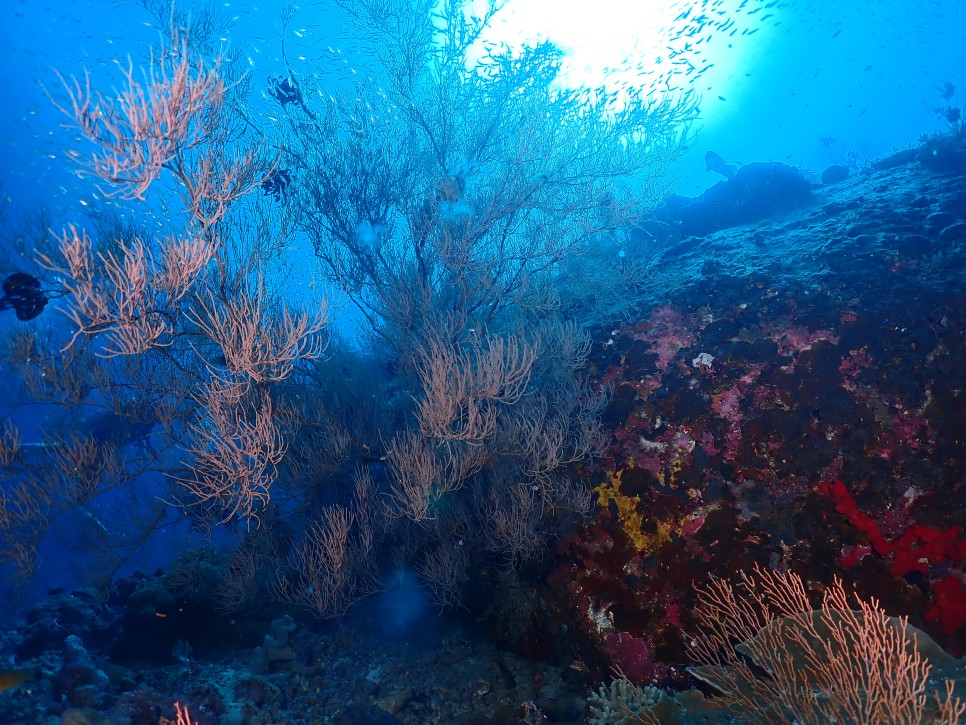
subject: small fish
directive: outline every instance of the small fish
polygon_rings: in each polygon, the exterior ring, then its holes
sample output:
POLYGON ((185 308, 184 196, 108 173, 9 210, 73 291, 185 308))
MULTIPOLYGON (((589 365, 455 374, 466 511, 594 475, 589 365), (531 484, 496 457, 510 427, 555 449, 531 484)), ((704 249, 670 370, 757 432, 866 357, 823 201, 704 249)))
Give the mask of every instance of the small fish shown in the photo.
POLYGON ((0 692, 16 688, 25 682, 33 679, 32 673, 23 670, 8 669, 4 670, 0 670, 0 692))

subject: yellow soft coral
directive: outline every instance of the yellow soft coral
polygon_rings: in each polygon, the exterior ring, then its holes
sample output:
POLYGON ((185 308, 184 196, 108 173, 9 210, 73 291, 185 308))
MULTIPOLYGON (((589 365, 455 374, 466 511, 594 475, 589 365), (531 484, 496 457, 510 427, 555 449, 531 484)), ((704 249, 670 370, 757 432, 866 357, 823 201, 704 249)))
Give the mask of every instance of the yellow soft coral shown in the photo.
POLYGON ((639 511, 640 499, 638 495, 630 496, 621 491, 623 472, 636 467, 632 459, 626 468, 608 475, 608 479, 593 491, 598 495, 597 504, 603 508, 608 508, 613 500, 620 521, 624 530, 637 550, 645 555, 654 552, 664 543, 670 541, 674 527, 670 521, 658 521, 656 533, 650 534, 643 531, 643 517, 639 511))

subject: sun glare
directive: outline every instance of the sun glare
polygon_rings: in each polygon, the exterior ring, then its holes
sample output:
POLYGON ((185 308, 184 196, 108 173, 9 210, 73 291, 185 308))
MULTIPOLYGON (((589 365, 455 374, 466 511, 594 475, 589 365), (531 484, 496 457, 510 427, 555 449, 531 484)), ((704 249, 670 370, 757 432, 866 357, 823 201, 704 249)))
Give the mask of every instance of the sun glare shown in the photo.
POLYGON ((686 87, 685 83, 673 81, 681 74, 681 64, 675 64, 671 57, 684 51, 682 40, 689 40, 686 30, 674 27, 695 13, 702 0, 639 0, 633 3, 626 0, 563 1, 557 0, 510 0, 497 15, 487 39, 516 46, 548 39, 567 53, 567 60, 560 79, 567 85, 612 86, 630 82, 643 87, 686 87))

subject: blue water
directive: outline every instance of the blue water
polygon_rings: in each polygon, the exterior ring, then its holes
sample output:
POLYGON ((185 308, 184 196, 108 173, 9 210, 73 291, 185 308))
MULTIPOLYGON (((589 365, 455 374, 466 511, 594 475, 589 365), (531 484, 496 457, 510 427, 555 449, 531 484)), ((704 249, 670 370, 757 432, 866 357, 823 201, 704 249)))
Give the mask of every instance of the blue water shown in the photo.
MULTIPOLYGON (((711 148, 739 162, 770 160, 819 169, 853 149, 865 160, 914 141, 919 135, 942 127, 934 114, 941 85, 957 81, 966 61, 963 9, 955 0, 860 2, 729 2, 698 3, 690 18, 700 15, 702 4, 713 19, 734 17, 739 33, 717 36, 711 24, 667 23, 688 37, 669 36, 667 44, 681 51, 673 60, 663 48, 639 48, 648 61, 665 55, 665 67, 679 59, 674 85, 693 87, 701 96, 701 135, 680 192, 700 189, 714 183, 703 174, 704 150, 711 148), (834 149, 822 149, 820 136, 839 139, 834 149), (710 64, 715 66, 693 81, 696 71, 710 64), (710 35, 703 47, 696 42, 710 35)), ((99 89, 118 83, 116 61, 142 58, 158 35, 153 19, 135 3, 37 3, 13 0, 5 4, 0 32, 4 63, 0 120, 3 194, 16 209, 27 210, 43 202, 61 223, 86 212, 82 202, 92 203, 92 186, 78 183, 64 153, 76 145, 43 89, 57 94, 61 86, 54 72, 79 75, 86 66, 99 89)), ((224 36, 226 50, 243 54, 255 85, 251 108, 257 117, 278 109, 264 102, 266 78, 283 72, 278 35, 282 3, 214 2, 234 23, 224 36)), ((342 37, 325 2, 304 4, 291 25, 302 33, 289 38, 291 61, 296 72, 308 73, 330 45, 339 48, 342 37)), ((612 20, 615 35, 634 34, 616 13, 612 20)), ((682 13, 692 4, 675 2, 682 13)))

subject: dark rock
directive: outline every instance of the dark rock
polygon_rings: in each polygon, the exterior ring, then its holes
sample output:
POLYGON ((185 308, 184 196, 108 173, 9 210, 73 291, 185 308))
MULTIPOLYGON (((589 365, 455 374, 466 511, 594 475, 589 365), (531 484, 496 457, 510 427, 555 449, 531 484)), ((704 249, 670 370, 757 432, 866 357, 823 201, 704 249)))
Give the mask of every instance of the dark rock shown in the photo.
POLYGON ((856 224, 847 228, 845 231, 846 236, 854 238, 864 235, 867 235, 875 230, 871 224, 856 224))
POLYGON ((105 643, 112 635, 112 631, 116 626, 110 610, 95 593, 87 590, 76 590, 71 592, 61 592, 41 603, 26 615, 28 625, 19 632, 19 641, 14 641, 14 649, 19 660, 29 659, 46 651, 60 649, 68 633, 77 635, 96 648, 105 643))
POLYGON ((339 714, 334 721, 339 725, 402 725, 402 721, 387 711, 373 705, 364 705, 352 706, 339 714))
POLYGON ((933 173, 940 174, 966 174, 966 149, 957 138, 948 136, 931 138, 919 150, 917 158, 921 166, 933 173))
POLYGON ((877 160, 871 164, 871 168, 875 170, 887 170, 915 162, 919 148, 912 148, 899 151, 887 157, 877 160))
POLYGON ((576 689, 588 689, 596 684, 596 679, 587 667, 577 662, 573 662, 561 671, 560 677, 563 682, 576 689))
POLYGON ((53 679, 53 688, 55 693, 61 695, 70 706, 79 708, 92 707, 102 707, 110 693, 110 681, 106 674, 96 666, 87 652, 81 639, 73 634, 66 638, 64 645, 62 666, 53 679))
POLYGON ((942 196, 938 201, 937 206, 939 211, 966 217, 966 192, 960 192, 942 196))
POLYGON ((704 236, 713 232, 749 223, 793 210, 810 202, 812 198, 812 186, 799 169, 779 163, 753 163, 741 167, 732 178, 718 183, 693 200, 678 196, 669 197, 655 212, 655 217, 678 226, 683 236, 704 236))
POLYGON ((946 227, 939 233, 938 237, 941 242, 951 242, 966 239, 966 223, 960 222, 946 227))
POLYGON ((822 183, 828 185, 835 184, 848 178, 850 174, 850 170, 847 166, 839 165, 834 165, 827 168, 822 172, 821 177, 822 183))
POLYGON ((60 725, 113 725, 116 721, 107 717, 92 709, 88 708, 68 708, 62 713, 59 721, 60 725))
POLYGON ((538 702, 539 708, 548 722, 553 723, 570 723, 577 722, 581 715, 586 704, 585 698, 578 698, 574 696, 569 696, 558 699, 546 699, 541 698, 538 702))
POLYGON ((927 228, 934 231, 941 229, 955 222, 956 218, 953 214, 946 212, 934 212, 926 217, 924 223, 927 228))

